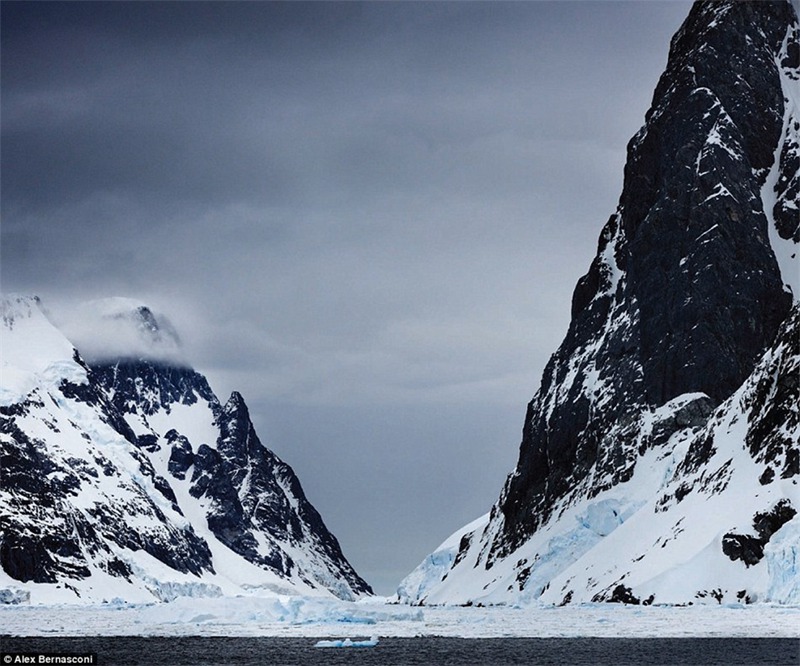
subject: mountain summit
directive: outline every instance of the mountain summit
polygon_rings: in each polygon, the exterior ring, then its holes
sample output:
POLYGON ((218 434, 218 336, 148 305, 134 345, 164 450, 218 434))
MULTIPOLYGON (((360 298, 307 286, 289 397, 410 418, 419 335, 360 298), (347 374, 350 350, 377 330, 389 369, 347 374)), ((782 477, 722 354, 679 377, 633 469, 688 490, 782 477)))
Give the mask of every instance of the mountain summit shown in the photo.
POLYGON ((789 2, 702 2, 697 2, 672 41, 667 67, 657 86, 644 125, 629 143, 620 204, 601 231, 596 258, 573 292, 571 321, 566 337, 545 368, 540 388, 528 406, 518 463, 489 515, 455 534, 401 584, 399 597, 413 603, 493 603, 524 599, 553 603, 600 601, 687 603, 705 599, 736 601, 800 599, 798 574, 786 571, 783 549, 790 549, 796 562, 800 529, 798 479, 800 474, 798 360, 798 270, 800 162, 800 47, 797 18, 789 2))
POLYGON ((305 495, 293 470, 259 441, 242 396, 234 392, 223 405, 202 375, 189 367, 159 360, 160 351, 178 342, 173 329, 146 306, 117 300, 101 304, 102 313, 122 335, 115 340, 137 339, 133 349, 116 360, 107 355, 89 364, 46 316, 37 298, 5 297, 0 304, 3 363, 0 396, 0 462, 3 474, 0 489, 0 602, 28 600, 35 602, 168 601, 179 596, 209 596, 268 593, 320 594, 352 599, 372 592, 344 558, 338 542, 305 495), (156 347, 156 358, 138 354, 156 347))

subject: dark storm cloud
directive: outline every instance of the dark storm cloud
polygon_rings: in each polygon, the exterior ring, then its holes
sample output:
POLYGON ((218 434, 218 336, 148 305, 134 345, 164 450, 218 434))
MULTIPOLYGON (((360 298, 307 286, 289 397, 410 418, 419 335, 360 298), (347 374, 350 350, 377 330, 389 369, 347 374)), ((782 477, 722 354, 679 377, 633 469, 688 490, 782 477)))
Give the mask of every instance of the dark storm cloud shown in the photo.
MULTIPOLYGON (((242 117, 263 101, 250 91, 261 86, 271 87, 273 74, 280 69, 271 52, 278 47, 271 36, 287 21, 273 20, 287 14, 271 5, 242 4, 230 12, 213 3, 81 4, 54 5, 52 17, 45 6, 13 3, 3 8, 4 94, 3 161, 16 167, 9 172, 8 190, 14 204, 17 196, 42 201, 23 186, 36 178, 49 180, 46 194, 56 203, 100 190, 211 200, 282 191, 286 187, 267 147, 253 141, 247 127, 241 127, 242 117), (248 39, 266 47, 258 63, 248 61, 248 39), (249 21, 254 9, 261 22, 249 21), (235 20, 221 20, 220 13, 235 20)), ((293 21, 302 24, 302 14, 293 21)))
MULTIPOLYGON (((575 140, 596 137, 595 125, 587 120, 599 111, 586 106, 580 87, 564 86, 583 64, 571 58, 563 26, 593 20, 599 9, 567 7, 544 13, 534 6, 460 5, 393 5, 253 3, 75 3, 52 5, 4 3, 3 163, 8 165, 6 204, 54 205, 99 191, 210 201, 251 199, 271 202, 330 194, 332 190, 367 192, 391 179, 395 186, 417 187, 428 181, 423 159, 427 153, 513 128, 515 133, 575 140), (548 112, 554 104, 562 111, 555 117, 548 112), (46 189, 34 185, 46 179, 46 189)), ((484 182, 477 173, 472 184, 484 182)))
POLYGON ((592 258, 600 228, 618 200, 626 142, 640 125, 666 57, 670 37, 688 10, 689 2, 601 2, 460 3, 240 2, 0 3, 2 277, 4 290, 35 291, 54 303, 119 294, 144 300, 173 318, 194 362, 221 395, 235 388, 246 396, 263 439, 291 463, 358 569, 385 591, 453 529, 489 508, 514 460, 525 403, 536 388, 537 376, 567 327, 571 289, 592 258), (419 515, 431 516, 415 531, 410 528, 419 515), (383 495, 387 504, 363 499, 383 495))

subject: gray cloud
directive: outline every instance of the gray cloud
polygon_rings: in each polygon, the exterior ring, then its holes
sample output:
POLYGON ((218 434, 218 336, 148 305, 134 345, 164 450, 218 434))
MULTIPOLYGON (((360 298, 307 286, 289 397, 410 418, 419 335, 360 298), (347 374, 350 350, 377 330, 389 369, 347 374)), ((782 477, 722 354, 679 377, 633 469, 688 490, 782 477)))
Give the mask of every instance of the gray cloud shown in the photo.
POLYGON ((2 289, 39 292, 54 309, 70 310, 79 299, 129 294, 170 315, 184 340, 187 355, 222 397, 234 388, 245 394, 263 439, 291 464, 358 569, 384 592, 453 529, 488 509, 516 455, 525 403, 567 326, 572 288, 595 252, 597 235, 620 195, 626 142, 641 124, 674 31, 688 11, 689 2, 601 2, 503 3, 1 3, 2 63, 2 289))
POLYGON ((130 299, 117 297, 84 302, 68 309, 61 309, 54 322, 78 350, 88 363, 124 358, 133 359, 141 358, 180 365, 186 364, 181 341, 168 317, 152 311, 146 304, 130 299))

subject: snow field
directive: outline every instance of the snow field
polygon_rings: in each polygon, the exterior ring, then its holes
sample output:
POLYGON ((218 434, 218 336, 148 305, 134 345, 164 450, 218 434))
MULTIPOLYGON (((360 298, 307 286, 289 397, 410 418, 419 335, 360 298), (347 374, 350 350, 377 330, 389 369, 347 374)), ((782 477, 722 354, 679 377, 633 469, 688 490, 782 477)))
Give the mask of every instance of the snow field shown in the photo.
POLYGON ((515 637, 800 637, 800 607, 763 604, 757 606, 727 605, 672 607, 641 607, 612 604, 592 604, 561 607, 445 607, 417 608, 388 604, 380 598, 345 603, 334 599, 276 596, 270 597, 204 598, 182 598, 170 603, 131 605, 113 603, 79 607, 72 605, 26 606, 0 606, 0 625, 5 633, 17 636, 135 635, 158 636, 247 636, 361 638, 365 636, 397 637, 440 636, 474 638, 515 637))

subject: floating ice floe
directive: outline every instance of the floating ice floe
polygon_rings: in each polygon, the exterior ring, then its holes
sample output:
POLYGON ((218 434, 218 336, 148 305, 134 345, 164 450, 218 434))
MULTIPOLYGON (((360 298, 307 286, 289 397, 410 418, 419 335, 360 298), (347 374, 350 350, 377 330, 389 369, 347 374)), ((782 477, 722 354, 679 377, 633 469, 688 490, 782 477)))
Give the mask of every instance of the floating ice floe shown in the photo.
POLYGON ((322 640, 317 642, 313 647, 320 648, 345 648, 349 647, 362 648, 369 648, 377 646, 379 639, 376 635, 367 640, 359 641, 354 641, 348 638, 341 640, 322 640))

